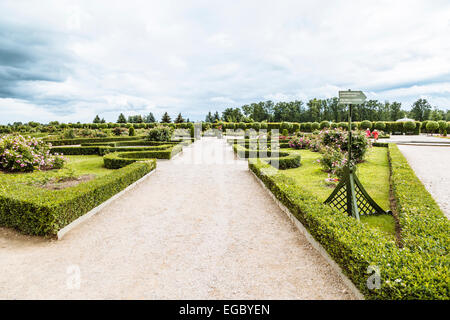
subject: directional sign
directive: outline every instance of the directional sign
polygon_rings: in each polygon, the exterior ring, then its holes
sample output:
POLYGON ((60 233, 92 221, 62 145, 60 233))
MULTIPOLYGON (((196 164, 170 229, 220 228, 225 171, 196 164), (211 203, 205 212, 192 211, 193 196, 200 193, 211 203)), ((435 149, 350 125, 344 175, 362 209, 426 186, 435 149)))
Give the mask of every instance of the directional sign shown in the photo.
POLYGON ((361 91, 339 91, 339 103, 342 104, 363 104, 366 98, 365 94, 361 91))

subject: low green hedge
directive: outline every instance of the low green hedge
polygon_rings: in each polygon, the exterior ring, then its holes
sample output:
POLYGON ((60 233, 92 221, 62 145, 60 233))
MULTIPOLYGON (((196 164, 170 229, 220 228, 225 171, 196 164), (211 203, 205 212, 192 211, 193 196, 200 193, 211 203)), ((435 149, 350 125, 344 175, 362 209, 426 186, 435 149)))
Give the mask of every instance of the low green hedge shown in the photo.
POLYGON ((101 147, 87 146, 78 147, 70 146, 59 146, 55 147, 51 147, 50 152, 53 154, 57 153, 65 155, 99 155, 101 154, 100 149, 101 151, 101 147))
POLYGON ((54 235, 62 228, 107 200, 156 168, 156 160, 149 161, 132 164, 109 174, 75 186, 61 190, 51 190, 19 184, 10 184, 0 185, 0 226, 15 228, 24 233, 32 235, 54 235))
POLYGON ((180 143, 185 146, 189 145, 192 143, 191 139, 178 140, 174 141, 152 141, 141 139, 139 140, 127 141, 105 142, 84 143, 80 145, 83 146, 108 146, 112 147, 133 146, 152 146, 169 145, 173 145, 180 144, 180 143))
MULTIPOLYGON (((447 249, 448 229, 448 222, 445 230, 440 228, 434 238, 441 239, 441 251, 435 250, 427 250, 428 245, 424 246, 425 250, 412 244, 416 241, 409 240, 412 246, 398 247, 395 242, 384 237, 381 233, 325 204, 318 200, 314 195, 278 170, 275 175, 269 165, 257 160, 249 162, 249 167, 262 181, 280 202, 284 204, 297 219, 307 228, 310 233, 326 250, 329 254, 341 267, 344 272, 368 299, 449 299, 449 269, 447 249), (379 289, 369 289, 367 285, 368 278, 373 275, 367 267, 374 266, 379 267, 381 285, 379 289)), ((425 190, 404 190, 397 188, 397 192, 408 192, 401 195, 407 204, 410 198, 420 199, 424 193, 410 193, 425 190)), ((421 211, 421 216, 427 215, 429 202, 418 204, 415 199, 411 204, 415 202, 419 205, 411 215, 421 211)), ((409 219, 425 222, 443 224, 441 218, 413 218, 409 219)), ((395 165, 393 170, 397 180, 402 174, 395 165)), ((418 230, 416 235, 410 234, 414 238, 419 238, 424 235, 423 230, 418 230)), ((427 241, 417 239, 417 245, 427 241)), ((418 179, 409 175, 409 179, 418 179)), ((403 206, 410 207, 404 203, 403 206)), ((402 222, 406 222, 403 217, 402 222)))
MULTIPOLYGON (((450 223, 433 198, 427 191, 422 183, 408 164, 406 159, 395 144, 389 144, 389 152, 391 160, 392 174, 392 187, 397 203, 402 234, 403 244, 408 247, 413 251, 426 253, 428 255, 447 257, 447 267, 450 262, 449 258, 450 240, 450 223)), ((450 284, 449 272, 447 274, 447 284, 450 284)), ((443 262, 439 259, 432 262, 437 265, 438 261, 443 262)))
POLYGON ((147 151, 125 152, 120 152, 110 153, 104 156, 104 165, 106 168, 113 169, 120 168, 124 166, 128 165, 137 161, 141 161, 144 159, 170 159, 177 154, 182 151, 182 145, 177 145, 167 149, 161 150, 147 151))
POLYGON ((232 146, 234 151, 240 158, 249 159, 258 158, 266 163, 278 168, 279 169, 284 170, 292 168, 298 168, 301 164, 301 155, 298 153, 293 153, 282 151, 258 150, 251 150, 247 149, 242 146, 236 144, 232 146))
POLYGON ((175 145, 171 144, 163 144, 158 146, 126 147, 120 147, 98 146, 80 146, 82 147, 74 146, 67 146, 51 147, 51 153, 57 153, 65 155, 98 155, 102 156, 106 154, 114 152, 118 152, 141 151, 154 151, 172 149, 175 145))
POLYGON ((92 143, 99 142, 99 143, 121 141, 127 141, 140 140, 144 138, 143 136, 135 136, 131 137, 127 136, 120 137, 122 136, 116 136, 118 137, 102 138, 82 138, 72 139, 50 140, 44 140, 49 143, 50 143, 54 146, 73 145, 79 145, 88 143, 92 143))

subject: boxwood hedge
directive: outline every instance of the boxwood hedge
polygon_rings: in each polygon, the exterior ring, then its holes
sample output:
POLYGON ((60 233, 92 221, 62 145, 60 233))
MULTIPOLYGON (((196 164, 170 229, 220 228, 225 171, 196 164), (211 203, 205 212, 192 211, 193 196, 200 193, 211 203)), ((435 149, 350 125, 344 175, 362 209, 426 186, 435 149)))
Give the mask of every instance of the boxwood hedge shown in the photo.
POLYGON ((120 168, 129 164, 133 163, 137 161, 141 161, 144 159, 170 159, 177 154, 182 151, 182 145, 177 145, 175 146, 161 150, 140 151, 130 152, 118 152, 110 153, 104 156, 104 164, 106 168, 113 169, 120 168))
POLYGON ((79 145, 88 143, 92 143, 99 142, 99 143, 121 141, 127 141, 140 140, 144 138, 143 136, 132 136, 134 137, 124 136, 123 137, 117 136, 119 137, 103 138, 82 138, 72 139, 50 140, 44 140, 49 143, 50 143, 54 146, 73 145, 79 145))
POLYGON ((404 236, 405 245, 401 248, 378 232, 319 201, 313 194, 279 171, 275 173, 268 165, 258 160, 249 162, 249 167, 274 195, 280 202, 284 204, 341 267, 344 272, 368 299, 449 299, 449 260, 448 256, 449 240, 449 226, 448 222, 401 155, 395 147, 391 147, 393 185, 398 202, 404 236), (380 275, 380 288, 368 289, 369 276, 373 275, 368 266, 378 268, 380 275))
POLYGON ((246 148, 238 144, 234 144, 233 147, 234 152, 241 158, 247 159, 258 158, 264 162, 273 166, 277 166, 279 169, 283 170, 291 168, 298 168, 301 164, 301 155, 298 153, 293 153, 281 151, 255 150, 246 149, 246 148))
POLYGON ((56 235, 58 231, 76 219, 110 198, 131 184, 155 169, 156 165, 156 160, 134 163, 109 174, 75 186, 60 190, 52 190, 20 184, 0 184, 0 226, 15 228, 24 233, 32 235, 56 235))

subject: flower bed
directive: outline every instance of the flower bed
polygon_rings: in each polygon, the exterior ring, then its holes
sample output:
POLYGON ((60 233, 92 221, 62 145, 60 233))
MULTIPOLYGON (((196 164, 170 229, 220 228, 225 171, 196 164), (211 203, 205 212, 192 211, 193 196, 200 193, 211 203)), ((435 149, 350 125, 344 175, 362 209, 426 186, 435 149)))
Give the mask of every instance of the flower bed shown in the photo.
POLYGON ((134 163, 109 174, 75 186, 61 190, 51 190, 10 182, 6 179, 0 180, 0 226, 15 228, 24 233, 34 235, 44 235, 53 236, 61 229, 76 219, 102 203, 134 182, 155 169, 156 165, 155 159, 143 162, 134 163))
POLYGON ((392 161, 392 179, 401 218, 402 231, 407 233, 404 239, 405 245, 400 249, 393 240, 389 240, 380 233, 324 204, 312 194, 290 178, 281 173, 274 173, 270 166, 258 160, 249 162, 249 167, 268 188, 292 213, 308 230, 311 234, 327 251, 334 260, 340 265, 344 272, 367 298, 372 299, 450 299, 448 280, 449 269, 448 258, 450 224, 413 172, 395 146, 390 146, 392 161), (374 274, 367 271, 370 265, 380 271, 380 287, 369 289, 367 285, 368 277, 374 274))
POLYGON ((12 172, 30 172, 36 170, 60 169, 64 164, 65 160, 61 155, 50 153, 50 145, 35 138, 28 138, 18 135, 7 135, 0 138, 0 170, 12 172))

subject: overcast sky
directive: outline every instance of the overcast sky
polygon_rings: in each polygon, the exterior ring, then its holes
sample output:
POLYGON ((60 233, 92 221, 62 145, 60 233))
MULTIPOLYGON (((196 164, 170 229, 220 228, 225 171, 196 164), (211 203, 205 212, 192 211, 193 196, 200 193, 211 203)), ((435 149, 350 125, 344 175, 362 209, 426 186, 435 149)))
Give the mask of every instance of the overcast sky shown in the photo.
POLYGON ((336 96, 339 89, 362 89, 369 98, 402 102, 406 110, 417 98, 426 97, 433 106, 450 109, 450 1, 366 1, 261 1, 110 1, 42 1, 0 0, 0 123, 35 121, 91 122, 96 114, 114 123, 120 111, 126 115, 154 113, 158 120, 165 110, 173 117, 179 112, 193 120, 203 120, 207 112, 264 100, 285 101, 336 96))

